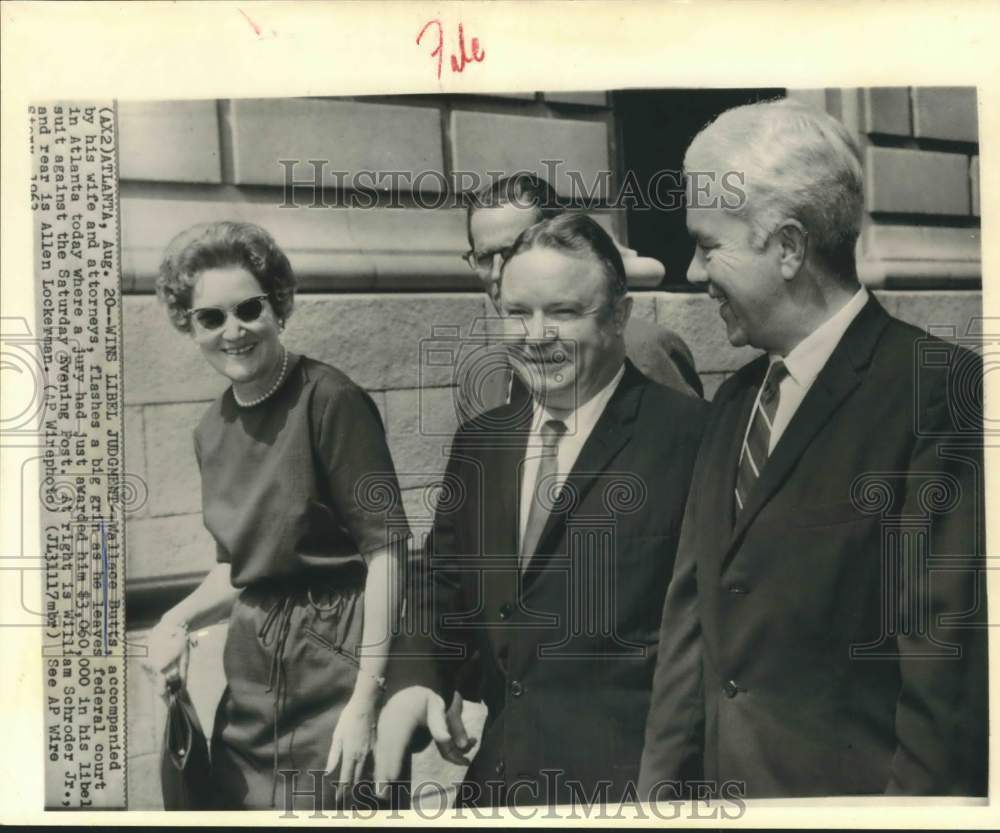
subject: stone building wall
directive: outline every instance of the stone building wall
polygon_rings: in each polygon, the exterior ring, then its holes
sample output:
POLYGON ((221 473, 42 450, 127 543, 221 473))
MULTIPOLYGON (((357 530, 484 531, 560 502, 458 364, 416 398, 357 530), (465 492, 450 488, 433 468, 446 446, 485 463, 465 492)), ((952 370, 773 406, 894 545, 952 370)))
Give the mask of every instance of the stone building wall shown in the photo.
MULTIPOLYGON (((444 466, 448 436, 457 423, 448 369, 421 367, 421 349, 439 325, 456 325, 464 330, 487 309, 460 254, 466 249, 464 213, 459 207, 427 208, 441 198, 442 179, 457 171, 546 171, 543 161, 557 155, 589 182, 606 169, 614 188, 624 165, 618 145, 613 97, 602 93, 424 97, 387 99, 210 101, 125 104, 120 108, 125 322, 126 465, 148 483, 147 501, 126 521, 131 638, 141 642, 143 630, 176 595, 191 587, 214 562, 214 548, 201 523, 199 485, 190 435, 200 415, 227 384, 204 363, 191 341, 172 330, 150 289, 164 245, 177 231, 201 220, 232 218, 256 221, 270 230, 291 258, 301 289, 287 332, 288 347, 336 365, 371 393, 382 414, 410 520, 424 529, 432 517, 427 492, 444 466), (334 167, 350 172, 398 170, 428 171, 414 190, 380 193, 373 208, 281 207, 287 195, 282 160, 327 160, 322 198, 328 202, 350 195, 329 176, 334 167)), ((839 116, 860 138, 866 166, 868 215, 859 249, 860 272, 891 312, 922 327, 964 336, 980 314, 978 159, 975 92, 970 90, 896 89, 799 91, 792 94, 839 116)), ((697 291, 655 291, 634 285, 635 315, 671 326, 691 345, 709 398, 726 377, 753 356, 753 351, 729 346, 714 302, 697 291)), ((136 806, 155 806, 160 715, 148 683, 133 664, 129 674, 129 742, 136 806)), ((608 205, 596 213, 621 242, 628 242, 625 213, 608 205)), ((315 169, 298 165, 295 180, 309 179, 315 169)), ((564 194, 570 183, 556 178, 564 194)))
MULTIPOLYGON (((199 415, 226 384, 203 363, 190 341, 171 330, 151 291, 159 258, 174 233, 197 221, 230 217, 253 220, 267 227, 287 251, 299 278, 301 294, 288 331, 288 345, 339 367, 372 393, 382 413, 410 513, 426 512, 422 495, 443 465, 442 450, 456 421, 447 368, 421 368, 420 349, 438 325, 467 327, 487 310, 461 254, 467 246, 463 209, 438 206, 455 172, 546 170, 546 160, 563 160, 555 183, 565 195, 574 170, 589 184, 606 170, 614 187, 623 165, 616 143, 613 98, 603 93, 389 98, 123 103, 120 108, 126 359, 127 447, 129 469, 147 480, 148 502, 129 519, 129 587, 153 594, 162 586, 189 583, 211 563, 211 547, 202 528, 190 433, 199 415), (389 190, 373 208, 321 207, 350 198, 332 172, 415 171, 414 190, 389 190), (286 168, 293 159, 295 182, 308 181, 318 169, 327 187, 289 208, 286 168)), ((885 287, 887 303, 917 325, 953 324, 961 335, 979 306, 978 152, 974 90, 887 88, 792 92, 810 105, 827 108, 857 132, 866 158, 868 216, 859 251, 862 275, 873 287, 885 287)), ((692 348, 708 394, 753 353, 729 348, 713 302, 701 293, 636 291, 635 314, 677 329, 692 348)), ((622 210, 596 212, 620 240, 628 239, 622 210)))

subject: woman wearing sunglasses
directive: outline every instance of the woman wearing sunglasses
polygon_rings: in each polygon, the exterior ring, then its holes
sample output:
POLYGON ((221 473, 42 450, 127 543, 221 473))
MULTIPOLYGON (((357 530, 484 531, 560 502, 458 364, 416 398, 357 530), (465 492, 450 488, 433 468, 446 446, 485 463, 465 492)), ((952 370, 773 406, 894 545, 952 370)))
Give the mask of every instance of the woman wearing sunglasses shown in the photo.
MULTIPOLYGON (((224 665, 228 685, 217 710, 211 746, 214 787, 222 809, 284 807, 294 790, 315 791, 312 770, 332 771, 323 786, 324 807, 342 806, 352 785, 367 776, 390 632, 398 612, 397 569, 408 534, 396 477, 379 415, 370 397, 336 368, 286 350, 281 337, 293 305, 294 279, 288 260, 266 231, 249 223, 219 222, 192 227, 173 240, 161 264, 156 290, 175 328, 195 342, 208 364, 233 383, 206 411, 193 435, 201 476, 204 523, 216 542, 218 563, 194 592, 167 612, 151 633, 149 664, 167 679, 180 673, 189 630, 229 618, 224 665)), ((291 806, 313 808, 311 796, 299 797, 291 806)))

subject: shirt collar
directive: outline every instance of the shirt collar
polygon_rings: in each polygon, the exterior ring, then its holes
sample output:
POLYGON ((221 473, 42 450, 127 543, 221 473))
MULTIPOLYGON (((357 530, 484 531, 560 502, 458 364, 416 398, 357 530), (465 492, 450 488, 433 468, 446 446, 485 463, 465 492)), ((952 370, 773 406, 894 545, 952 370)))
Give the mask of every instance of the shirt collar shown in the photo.
POLYGON ((599 418, 623 376, 625 371, 624 361, 618 371, 608 384, 581 406, 567 416, 556 417, 550 413, 548 409, 535 401, 531 433, 537 433, 544 422, 551 419, 559 419, 567 425, 567 434, 578 435, 583 431, 589 431, 599 418))
MULTIPOLYGON (((809 387, 818 375, 843 337, 847 329, 866 304, 869 296, 866 288, 862 286, 848 301, 844 306, 796 346, 783 360, 789 375, 801 387, 809 387)), ((781 358, 775 354, 771 354, 770 360, 772 364, 781 358)))

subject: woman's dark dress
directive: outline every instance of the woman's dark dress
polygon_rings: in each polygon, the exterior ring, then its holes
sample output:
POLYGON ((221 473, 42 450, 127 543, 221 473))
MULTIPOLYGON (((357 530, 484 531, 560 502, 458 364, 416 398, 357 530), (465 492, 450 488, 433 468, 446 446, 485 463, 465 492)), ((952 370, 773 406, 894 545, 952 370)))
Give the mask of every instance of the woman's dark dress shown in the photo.
POLYGON ((324 770, 335 724, 355 685, 363 620, 365 565, 362 555, 408 536, 397 480, 378 412, 370 397, 339 370, 314 360, 291 355, 283 386, 267 401, 247 409, 236 404, 231 388, 212 404, 195 430, 195 446, 201 471, 204 523, 216 540, 218 561, 230 563, 232 585, 243 589, 231 613, 224 658, 227 688, 218 708, 212 742, 213 779, 221 808, 320 807, 309 794, 290 802, 293 791, 321 791, 323 808, 336 806, 335 790, 314 780, 310 772, 324 770))

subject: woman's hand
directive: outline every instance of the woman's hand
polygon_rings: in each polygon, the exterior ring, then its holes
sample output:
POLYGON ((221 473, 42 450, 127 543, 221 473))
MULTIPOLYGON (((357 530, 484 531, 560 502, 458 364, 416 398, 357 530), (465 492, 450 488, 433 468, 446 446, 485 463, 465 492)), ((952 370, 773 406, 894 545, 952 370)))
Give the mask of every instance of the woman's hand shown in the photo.
POLYGON ((150 632, 147 645, 148 653, 143 665, 146 671, 154 678, 160 695, 165 696, 168 681, 175 678, 183 678, 186 669, 182 669, 188 648, 188 628, 165 617, 150 632))
POLYGON ((337 780, 338 786, 343 790, 342 795, 349 796, 353 787, 362 778, 364 766, 374 743, 374 732, 376 715, 374 705, 359 698, 352 697, 343 709, 334 731, 326 768, 327 773, 333 773, 339 765, 340 771, 337 780))

